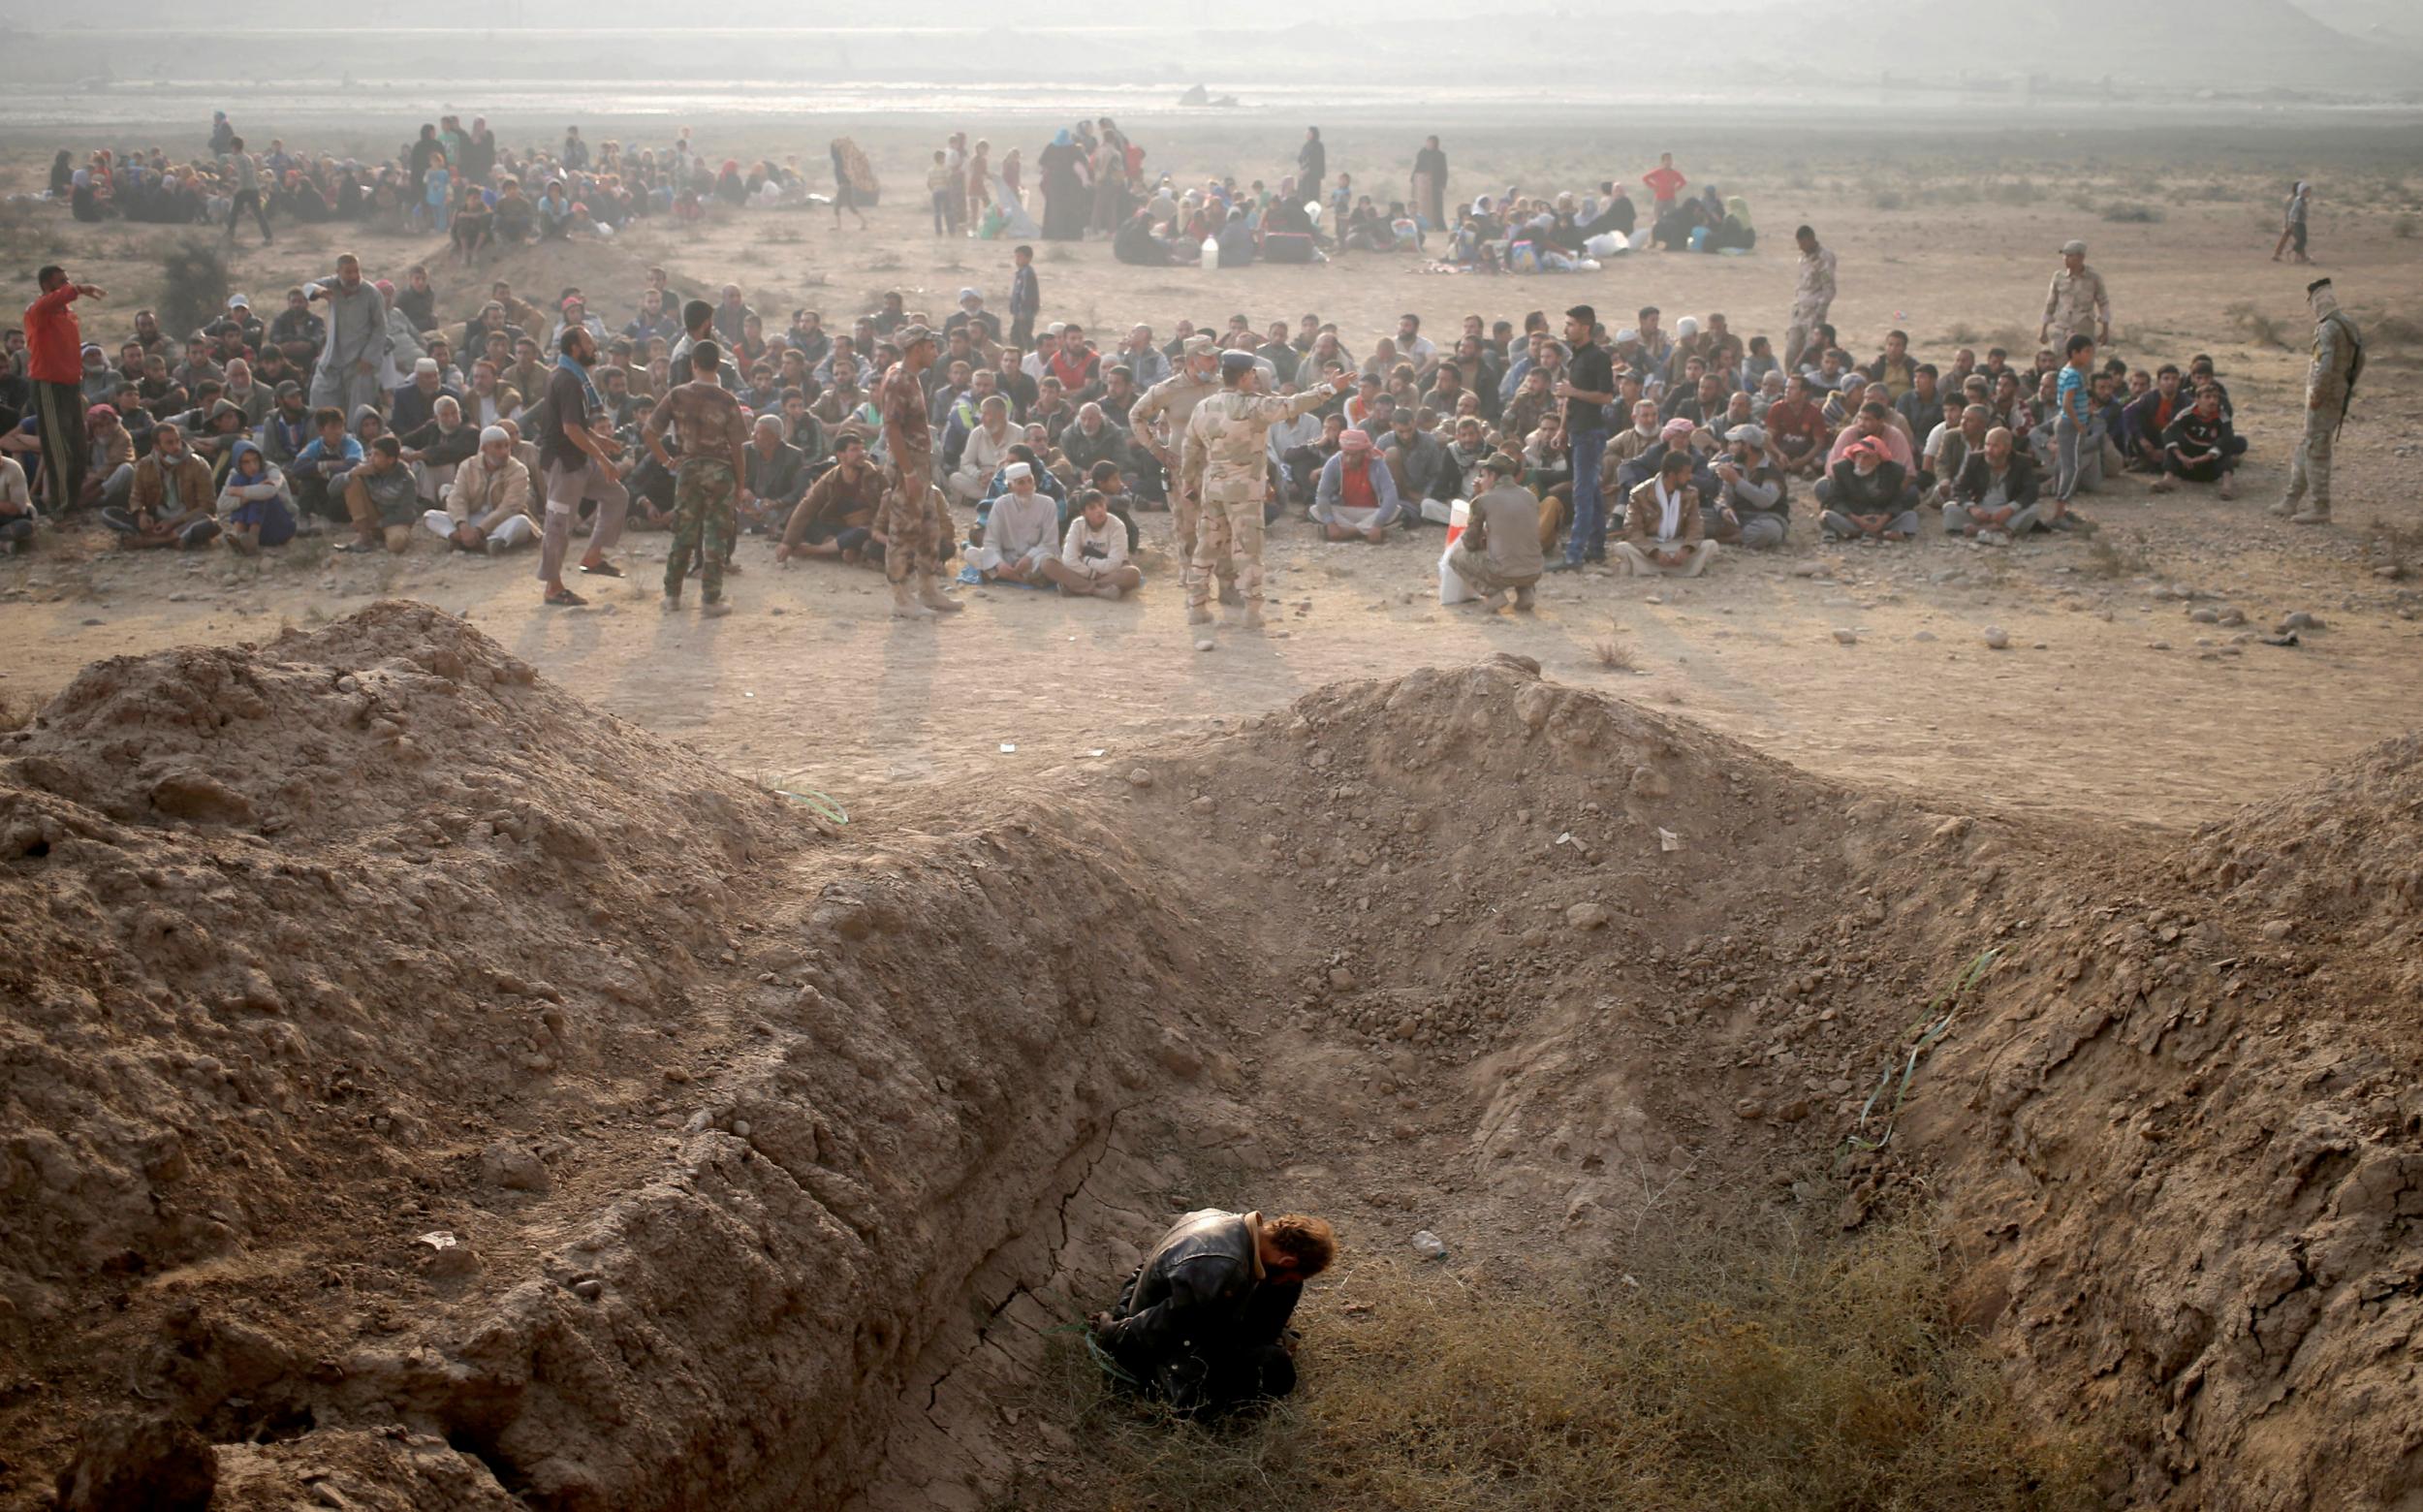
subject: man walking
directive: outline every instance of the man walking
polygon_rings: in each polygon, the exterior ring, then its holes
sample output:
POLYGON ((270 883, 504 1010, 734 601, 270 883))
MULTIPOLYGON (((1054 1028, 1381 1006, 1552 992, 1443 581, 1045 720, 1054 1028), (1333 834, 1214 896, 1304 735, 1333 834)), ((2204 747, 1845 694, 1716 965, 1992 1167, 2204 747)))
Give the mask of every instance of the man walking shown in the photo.
POLYGON ((314 407, 336 407, 350 417, 363 406, 377 406, 383 396, 380 379, 392 344, 385 299, 375 287, 363 280, 358 259, 348 252, 337 259, 335 279, 306 285, 306 299, 327 304, 325 338, 315 367, 310 395, 314 407))
POLYGON ((239 219, 248 208, 257 221, 265 247, 271 244, 271 231, 260 192, 260 165, 246 149, 242 138, 235 137, 229 142, 235 185, 225 230, 225 238, 232 245, 239 219))
POLYGON ((1607 442, 1606 406, 1616 398, 1612 358, 1595 340, 1596 319, 1593 306, 1576 305, 1566 312, 1565 337, 1572 353, 1565 365, 1566 374, 1551 392, 1563 402, 1563 443, 1570 452, 1574 512, 1563 560, 1555 570, 1576 570, 1586 562, 1606 559, 1606 509, 1600 487, 1600 464, 1607 442))
POLYGON ((1259 393, 1260 365, 1249 351, 1228 351, 1220 356, 1221 392, 1199 403, 1187 423, 1181 470, 1199 473, 1203 512, 1187 591, 1189 624, 1211 624, 1211 580, 1223 553, 1233 561, 1236 585, 1243 606, 1243 624, 1250 630, 1263 628, 1262 552, 1269 470, 1270 426, 1319 408, 1336 396, 1336 388, 1328 382, 1289 397, 1259 393))
MULTIPOLYGON (((1181 588, 1190 591, 1196 544, 1202 517, 1199 468, 1191 470, 1173 448, 1183 449, 1187 426, 1197 406, 1219 390, 1217 348, 1212 336, 1189 336, 1180 353, 1179 371, 1147 391, 1126 416, 1131 435, 1159 461, 1164 477, 1165 499, 1172 514, 1180 566, 1181 588)), ((1222 604, 1239 603, 1226 558, 1217 562, 1222 604)))
POLYGON ((63 268, 53 264, 38 270, 39 297, 25 309, 28 368, 38 422, 42 481, 54 521, 79 504, 89 455, 83 421, 87 403, 82 393, 82 342, 73 304, 78 298, 105 299, 100 286, 71 280, 63 268))
POLYGON ((2087 243, 2073 238, 2061 248, 2063 267, 2052 276, 2039 335, 2039 342, 2050 342, 2058 331, 2065 342, 2069 336, 2088 335, 2099 346, 2109 344, 2111 312, 2107 290, 2099 273, 2086 265, 2087 243))
POLYGON ((2292 457, 2286 492, 2270 512, 2299 524, 2331 523, 2330 474, 2335 437, 2344 421, 2354 386, 2364 365, 2364 343, 2351 319, 2340 309, 2330 278, 2322 278, 2308 286, 2308 297, 2316 321, 2309 374, 2305 434, 2292 457))
POLYGON ((713 340, 696 342, 689 353, 693 378, 671 389, 648 415, 642 434, 658 463, 676 475, 675 520, 664 582, 662 607, 667 614, 679 610, 682 584, 693 553, 698 555, 703 586, 702 615, 711 618, 729 614, 733 607, 721 598, 725 562, 736 533, 736 508, 746 475, 747 425, 739 401, 720 380, 721 350, 713 340), (681 451, 677 458, 663 440, 668 426, 677 427, 681 451))
POLYGON ((913 324, 897 329, 893 337, 902 355, 882 378, 875 398, 891 466, 890 486, 876 522, 876 535, 883 541, 895 618, 923 618, 959 612, 964 607, 944 595, 936 580, 939 561, 953 534, 936 479, 927 397, 921 374, 932 364, 938 344, 934 333, 923 325, 913 324), (913 595, 909 578, 917 579, 913 595))
POLYGON ((1800 255, 1793 304, 1788 321, 1783 369, 1787 378, 1800 371, 1802 359, 1813 334, 1826 321, 1837 291, 1837 256, 1832 250, 1822 247, 1811 226, 1804 224, 1795 233, 1800 255))
POLYGON ((593 419, 605 407, 587 372, 597 356, 595 337, 584 325, 570 325, 558 338, 560 358, 547 385, 548 421, 539 438, 545 515, 539 576, 545 587, 544 603, 551 607, 581 607, 587 601, 562 584, 561 574, 578 510, 584 498, 597 505, 588 550, 580 563, 583 575, 620 578, 623 574, 606 558, 621 533, 630 500, 615 457, 620 447, 593 430, 593 419))

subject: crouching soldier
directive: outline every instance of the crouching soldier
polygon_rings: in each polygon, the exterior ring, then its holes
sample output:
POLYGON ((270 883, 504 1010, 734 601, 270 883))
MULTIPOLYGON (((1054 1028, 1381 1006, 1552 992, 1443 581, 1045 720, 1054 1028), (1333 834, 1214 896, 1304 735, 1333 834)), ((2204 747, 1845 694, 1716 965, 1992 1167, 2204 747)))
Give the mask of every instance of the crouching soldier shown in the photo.
POLYGON ((1318 1217, 1203 1211, 1187 1213, 1165 1234, 1127 1281, 1116 1307, 1089 1320, 1093 1339, 1138 1389, 1185 1413, 1212 1413, 1291 1393, 1297 1380, 1288 1325, 1306 1279, 1327 1269, 1335 1255, 1335 1238, 1329 1225, 1318 1217))

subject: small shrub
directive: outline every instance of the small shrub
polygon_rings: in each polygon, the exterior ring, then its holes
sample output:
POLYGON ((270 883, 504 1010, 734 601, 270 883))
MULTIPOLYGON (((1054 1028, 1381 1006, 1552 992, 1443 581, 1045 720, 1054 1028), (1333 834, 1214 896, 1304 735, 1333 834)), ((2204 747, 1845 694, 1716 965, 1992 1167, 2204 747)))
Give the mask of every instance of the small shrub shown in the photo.
POLYGON ((2138 577, 2151 571, 2151 558, 2144 539, 2116 540, 2113 532, 2104 532, 2089 538, 2086 571, 2096 578, 2116 580, 2138 577))
POLYGON ((1883 211, 1891 211, 1903 209, 1905 204, 1904 196, 1898 190, 1887 189, 1876 191, 1871 198, 1871 204, 1873 208, 1883 211))
POLYGON ((2400 214, 2390 222, 2390 234, 2398 239, 2414 239, 2423 229, 2423 222, 2411 214, 2400 214))
POLYGON ((2239 301, 2226 307, 2224 313, 2231 323, 2251 344, 2285 349, 2290 344, 2282 337, 2278 321, 2248 301, 2239 301))
POLYGON ((1630 671, 1636 668, 1637 662, 1631 647, 1612 635, 1597 641, 1592 648, 1595 658, 1602 667, 1611 671, 1630 671))
POLYGON ((2022 206, 2034 205, 2043 198, 2044 190, 2031 179, 2024 177, 1995 184, 1990 191, 1991 197, 1998 204, 2022 206))
POLYGON ((2125 224, 2156 224, 2165 220, 2165 213, 2158 208, 2141 204, 2115 204, 2106 206, 2101 212, 2101 219, 2107 223, 2125 224))

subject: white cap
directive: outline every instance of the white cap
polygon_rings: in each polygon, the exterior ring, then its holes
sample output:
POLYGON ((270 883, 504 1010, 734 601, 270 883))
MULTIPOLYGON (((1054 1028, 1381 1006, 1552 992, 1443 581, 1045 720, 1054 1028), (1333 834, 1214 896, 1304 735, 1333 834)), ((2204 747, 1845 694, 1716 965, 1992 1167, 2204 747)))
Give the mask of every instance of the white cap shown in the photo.
POLYGON ((229 296, 226 306, 231 309, 241 307, 249 309, 249 301, 247 297, 239 292, 229 296))
POLYGON ((491 425, 484 428, 480 434, 480 443, 484 446, 496 443, 509 443, 513 437, 503 426, 491 425))
POLYGON ((1020 461, 1006 464, 1002 470, 1004 481, 1011 482, 1031 478, 1033 469, 1026 463, 1020 461))
POLYGON ((980 292, 970 286, 960 290, 958 297, 959 301, 963 303, 971 299, 981 299, 980 292))
POLYGON ((1700 329, 1698 320, 1691 316, 1684 316, 1677 322, 1676 334, 1680 337, 1687 337, 1696 334, 1700 329))
POLYGON ((435 359, 424 356, 415 362, 414 372, 416 376, 425 374, 436 374, 441 371, 435 359))

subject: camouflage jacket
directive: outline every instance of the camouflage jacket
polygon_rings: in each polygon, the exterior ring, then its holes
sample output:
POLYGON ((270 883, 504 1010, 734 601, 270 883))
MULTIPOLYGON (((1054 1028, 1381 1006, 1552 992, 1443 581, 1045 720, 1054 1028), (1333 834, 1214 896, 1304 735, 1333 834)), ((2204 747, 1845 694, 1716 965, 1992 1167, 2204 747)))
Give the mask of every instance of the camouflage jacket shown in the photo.
POLYGON ((1333 396, 1325 386, 1291 396, 1253 394, 1225 391, 1200 402, 1187 423, 1181 473, 1202 476, 1201 495, 1206 502, 1258 502, 1266 496, 1268 472, 1267 436, 1271 425, 1315 410, 1333 396))

